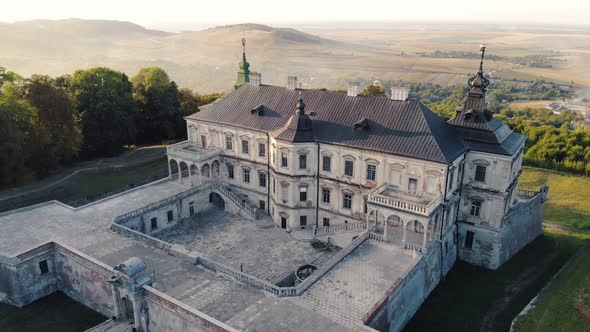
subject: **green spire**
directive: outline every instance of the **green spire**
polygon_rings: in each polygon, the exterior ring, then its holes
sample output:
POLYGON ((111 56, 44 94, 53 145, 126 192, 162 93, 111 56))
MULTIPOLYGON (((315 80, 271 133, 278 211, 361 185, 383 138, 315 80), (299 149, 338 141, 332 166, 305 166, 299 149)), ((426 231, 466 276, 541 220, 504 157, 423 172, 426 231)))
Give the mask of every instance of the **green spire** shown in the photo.
POLYGON ((250 66, 246 59, 245 46, 246 41, 245 38, 242 38, 243 54, 242 61, 239 66, 239 70, 237 76, 237 80, 234 86, 235 89, 239 88, 239 87, 245 83, 251 82, 250 81, 250 73, 249 68, 250 66))

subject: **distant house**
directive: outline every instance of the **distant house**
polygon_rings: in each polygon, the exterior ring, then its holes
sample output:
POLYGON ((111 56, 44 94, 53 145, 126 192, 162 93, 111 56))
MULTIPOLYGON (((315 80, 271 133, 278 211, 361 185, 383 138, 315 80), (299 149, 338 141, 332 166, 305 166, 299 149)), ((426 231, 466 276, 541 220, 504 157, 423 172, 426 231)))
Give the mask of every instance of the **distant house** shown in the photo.
POLYGON ((559 115, 561 111, 568 110, 568 108, 561 104, 557 102, 552 102, 545 105, 544 109, 552 111, 555 114, 559 115))

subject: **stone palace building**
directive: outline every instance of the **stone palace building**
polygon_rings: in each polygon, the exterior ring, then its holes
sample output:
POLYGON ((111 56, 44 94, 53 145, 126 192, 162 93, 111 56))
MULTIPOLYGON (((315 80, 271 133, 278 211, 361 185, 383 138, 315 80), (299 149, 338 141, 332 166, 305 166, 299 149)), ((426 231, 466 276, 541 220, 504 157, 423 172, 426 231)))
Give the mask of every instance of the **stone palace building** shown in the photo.
POLYGON ((347 93, 301 89, 293 76, 285 87, 262 84, 260 73, 252 73, 244 51, 234 91, 186 118, 188 140, 167 147, 169 177, 78 208, 53 201, 0 214, 0 301, 20 307, 58 290, 110 318, 91 331, 321 331, 400 331, 458 259, 495 270, 542 232, 542 203, 547 199, 548 187, 536 191, 517 188, 526 137, 510 129, 486 109, 486 91, 490 83, 483 73, 484 46, 478 71, 470 80, 466 103, 448 123, 410 96, 407 88, 393 87, 389 98, 359 95, 359 85, 351 82, 347 93))

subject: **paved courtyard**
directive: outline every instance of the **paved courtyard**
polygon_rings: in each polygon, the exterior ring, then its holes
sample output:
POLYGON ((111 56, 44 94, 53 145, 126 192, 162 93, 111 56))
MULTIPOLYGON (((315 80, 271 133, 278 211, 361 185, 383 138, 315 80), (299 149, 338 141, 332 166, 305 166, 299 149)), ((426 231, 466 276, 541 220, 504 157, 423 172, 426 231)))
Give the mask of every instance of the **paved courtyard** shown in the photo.
POLYGON ((336 251, 320 251, 313 249, 310 242, 298 240, 280 228, 260 229, 252 222, 241 216, 228 213, 222 210, 213 209, 206 213, 195 216, 190 220, 168 229, 159 232, 156 237, 170 243, 181 244, 191 251, 196 251, 217 262, 238 270, 242 268, 246 273, 274 283, 279 281, 302 265, 307 264, 320 265, 332 256, 336 251))

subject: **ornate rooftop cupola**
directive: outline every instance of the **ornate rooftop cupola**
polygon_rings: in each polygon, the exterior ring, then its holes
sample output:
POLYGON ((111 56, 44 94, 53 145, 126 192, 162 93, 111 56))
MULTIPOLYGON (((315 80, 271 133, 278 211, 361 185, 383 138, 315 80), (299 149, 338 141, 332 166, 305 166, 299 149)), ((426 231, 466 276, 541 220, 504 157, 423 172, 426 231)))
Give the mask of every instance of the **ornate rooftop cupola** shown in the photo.
POLYGON ((489 121, 493 118, 493 113, 486 109, 486 100, 485 96, 487 88, 491 82, 484 76, 483 65, 486 47, 483 43, 480 48, 481 54, 479 69, 475 75, 468 80, 468 82, 470 89, 467 99, 462 109, 457 112, 457 116, 451 120, 451 124, 458 125, 468 123, 485 123, 489 121))
POLYGON ((237 80, 234 86, 235 90, 236 89, 242 85, 250 82, 250 69, 249 71, 250 64, 247 62, 245 48, 246 42, 245 37, 241 39, 243 49, 242 60, 239 66, 239 70, 237 76, 237 80))
POLYGON ((306 106, 303 100, 301 92, 300 91, 296 107, 295 114, 291 115, 285 126, 274 132, 273 135, 278 139, 294 142, 309 142, 314 141, 312 120, 305 112, 305 108, 306 106))

